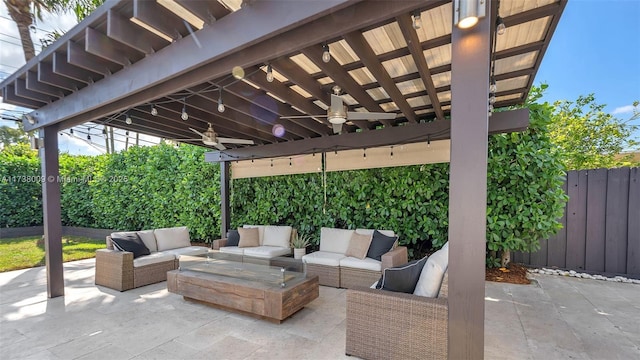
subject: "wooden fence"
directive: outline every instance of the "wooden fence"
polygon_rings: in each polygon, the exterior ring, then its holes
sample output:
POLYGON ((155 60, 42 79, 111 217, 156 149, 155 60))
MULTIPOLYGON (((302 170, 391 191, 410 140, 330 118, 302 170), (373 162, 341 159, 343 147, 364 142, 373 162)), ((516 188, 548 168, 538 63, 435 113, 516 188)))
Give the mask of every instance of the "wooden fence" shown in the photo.
POLYGON ((620 168, 573 171, 568 172, 564 189, 569 198, 562 221, 563 229, 550 239, 541 241, 541 249, 534 253, 515 253, 512 261, 537 266, 555 267, 595 273, 630 275, 634 277, 640 276, 640 183, 639 168, 620 168))

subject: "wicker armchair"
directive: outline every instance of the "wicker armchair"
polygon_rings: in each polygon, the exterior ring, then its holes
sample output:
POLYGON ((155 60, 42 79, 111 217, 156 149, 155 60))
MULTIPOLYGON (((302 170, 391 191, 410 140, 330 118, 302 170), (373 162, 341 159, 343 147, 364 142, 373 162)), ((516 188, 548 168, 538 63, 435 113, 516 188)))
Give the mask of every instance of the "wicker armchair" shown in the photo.
POLYGON ((446 272, 437 298, 429 298, 408 294, 365 288, 347 290, 346 349, 346 354, 366 359, 446 359, 448 350, 448 276, 446 272))

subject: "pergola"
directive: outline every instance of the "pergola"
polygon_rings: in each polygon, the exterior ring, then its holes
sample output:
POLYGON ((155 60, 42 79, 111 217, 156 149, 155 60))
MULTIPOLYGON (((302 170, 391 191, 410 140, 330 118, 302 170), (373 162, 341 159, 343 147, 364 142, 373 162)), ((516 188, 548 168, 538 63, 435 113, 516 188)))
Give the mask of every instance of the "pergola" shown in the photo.
POLYGON ((488 112, 490 101, 495 108, 523 104, 566 3, 562 0, 503 1, 460 0, 463 9, 486 8, 486 13, 473 28, 459 29, 452 20, 459 1, 384 1, 326 0, 321 1, 237 0, 116 0, 108 2, 0 84, 4 102, 34 109, 23 119, 26 130, 39 130, 44 146, 40 149, 43 175, 50 180, 43 183, 44 226, 49 298, 64 295, 61 247, 60 187, 58 181, 58 132, 89 121, 169 139, 197 139, 183 141, 207 147, 189 128, 204 132, 210 123, 219 137, 253 140, 254 145, 226 143, 224 151, 214 147, 205 160, 222 164, 222 235, 229 225, 229 165, 231 161, 289 156, 341 149, 354 149, 451 138, 450 158, 449 263, 449 358, 483 358, 487 134, 524 130, 529 122, 527 110, 488 112), (348 111, 396 113, 396 118, 372 121, 364 115, 345 123, 341 133, 335 135, 326 117, 334 84, 340 87, 348 111), (502 20, 506 33, 497 36, 496 26, 502 20), (310 117, 293 119, 282 118, 301 115, 310 117))

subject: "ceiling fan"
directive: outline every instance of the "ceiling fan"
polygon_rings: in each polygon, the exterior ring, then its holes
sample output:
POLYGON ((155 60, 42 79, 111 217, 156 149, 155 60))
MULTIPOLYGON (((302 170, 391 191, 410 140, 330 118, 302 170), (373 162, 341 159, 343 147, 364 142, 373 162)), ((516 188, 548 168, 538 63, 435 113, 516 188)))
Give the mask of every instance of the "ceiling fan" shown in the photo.
POLYGON ((331 96, 331 103, 326 115, 312 115, 290 116, 281 117, 284 119, 290 119, 314 117, 326 117, 331 124, 332 124, 334 133, 340 133, 345 122, 349 120, 371 120, 392 119, 396 118, 396 113, 366 112, 355 112, 347 111, 347 107, 343 103, 343 98, 340 96, 341 88, 336 85, 332 87, 333 93, 331 96))
POLYGON ((254 145, 254 140, 249 140, 229 138, 218 137, 212 127, 211 123, 208 123, 208 129, 203 133, 199 132, 199 131, 192 128, 189 128, 191 131, 202 137, 199 139, 173 139, 176 141, 193 141, 200 140, 206 145, 213 146, 220 150, 224 150, 227 148, 220 143, 244 144, 249 145, 254 145))

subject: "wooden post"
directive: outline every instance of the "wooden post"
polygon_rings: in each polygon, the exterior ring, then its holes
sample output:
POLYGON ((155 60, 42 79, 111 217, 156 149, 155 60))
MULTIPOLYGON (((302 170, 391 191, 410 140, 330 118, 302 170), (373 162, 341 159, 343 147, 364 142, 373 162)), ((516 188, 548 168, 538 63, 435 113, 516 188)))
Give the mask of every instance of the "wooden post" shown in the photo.
POLYGON ((490 72, 490 34, 492 28, 488 10, 487 16, 481 19, 474 28, 463 30, 454 25, 452 30, 451 141, 449 214, 449 300, 448 359, 484 359, 484 309, 485 275, 487 163, 488 131, 488 101, 490 72))
POLYGON ((40 130, 40 136, 44 138, 44 148, 40 149, 41 166, 43 179, 42 184, 43 217, 44 223, 45 249, 45 256, 47 279, 47 292, 49 298, 64 296, 64 284, 62 250, 62 229, 61 216, 60 183, 58 182, 59 172, 58 143, 57 125, 51 125, 40 130))
POLYGON ((220 162, 221 190, 221 237, 225 238, 230 225, 230 164, 227 160, 223 162, 220 162))

